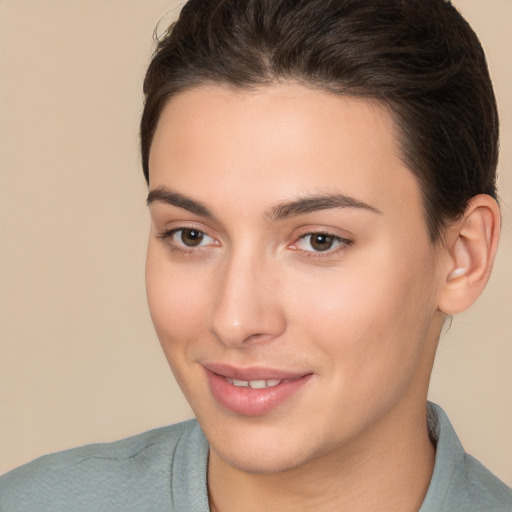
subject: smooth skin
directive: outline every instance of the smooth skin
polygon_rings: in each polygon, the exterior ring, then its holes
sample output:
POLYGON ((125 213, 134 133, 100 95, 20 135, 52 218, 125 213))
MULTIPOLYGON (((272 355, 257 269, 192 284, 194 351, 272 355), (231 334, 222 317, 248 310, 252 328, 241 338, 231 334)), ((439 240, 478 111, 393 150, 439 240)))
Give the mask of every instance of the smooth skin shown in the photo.
POLYGON ((427 435, 425 401, 436 348, 445 317, 467 308, 483 290, 491 269, 499 233, 499 209, 494 200, 484 195, 473 198, 464 216, 450 225, 440 242, 432 244, 426 226, 421 194, 416 178, 401 160, 393 119, 386 108, 370 100, 337 96, 293 83, 282 83, 250 90, 235 90, 219 86, 203 86, 180 93, 169 101, 162 113, 150 152, 151 231, 149 240, 146 275, 148 299, 154 326, 171 367, 210 444, 208 483, 211 509, 218 512, 304 510, 350 512, 367 510, 418 511, 426 493, 433 469, 435 450, 427 435), (310 376, 300 390, 273 410, 255 417, 232 413, 213 397, 204 368, 213 362, 239 368, 271 368, 310 376), (306 198, 317 207, 308 210, 306 198))

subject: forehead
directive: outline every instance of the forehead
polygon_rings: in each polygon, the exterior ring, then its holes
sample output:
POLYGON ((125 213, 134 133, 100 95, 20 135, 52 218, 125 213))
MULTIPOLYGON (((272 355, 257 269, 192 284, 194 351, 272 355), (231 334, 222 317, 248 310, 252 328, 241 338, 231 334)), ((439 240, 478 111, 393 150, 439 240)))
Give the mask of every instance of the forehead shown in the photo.
POLYGON ((166 186, 188 193, 193 192, 203 197, 214 189, 217 196, 246 197, 249 204, 277 202, 294 195, 337 192, 353 196, 384 211, 390 206, 421 209, 421 201, 417 180, 401 160, 393 117, 387 108, 372 100, 336 95, 297 84, 277 84, 250 90, 237 90, 221 87, 201 87, 181 93, 171 99, 162 112, 152 145, 149 162, 151 188, 166 186))

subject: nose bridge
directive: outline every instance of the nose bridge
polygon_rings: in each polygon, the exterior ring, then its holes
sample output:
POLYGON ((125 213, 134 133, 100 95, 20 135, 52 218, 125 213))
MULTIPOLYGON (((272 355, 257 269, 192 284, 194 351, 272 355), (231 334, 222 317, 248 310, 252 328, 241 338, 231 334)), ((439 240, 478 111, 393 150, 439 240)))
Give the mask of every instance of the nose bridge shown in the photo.
POLYGON ((279 335, 285 328, 285 321, 283 312, 279 303, 279 297, 277 287, 279 281, 278 270, 264 255, 251 250, 248 244, 247 245, 231 250, 225 261, 217 280, 218 285, 212 320, 212 330, 215 335, 225 346, 240 347, 256 341, 267 341, 279 335))

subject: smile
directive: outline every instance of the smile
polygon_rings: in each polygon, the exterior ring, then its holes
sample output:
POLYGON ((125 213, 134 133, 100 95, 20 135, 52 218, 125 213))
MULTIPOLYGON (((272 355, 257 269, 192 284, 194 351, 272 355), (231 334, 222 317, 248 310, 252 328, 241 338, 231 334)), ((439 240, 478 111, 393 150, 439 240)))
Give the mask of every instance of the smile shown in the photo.
POLYGON ((217 403, 224 409, 241 416, 259 416, 269 413, 290 402, 314 376, 310 373, 297 373, 271 369, 259 368, 251 368, 239 369, 229 366, 216 364, 205 365, 206 376, 212 396, 217 403))

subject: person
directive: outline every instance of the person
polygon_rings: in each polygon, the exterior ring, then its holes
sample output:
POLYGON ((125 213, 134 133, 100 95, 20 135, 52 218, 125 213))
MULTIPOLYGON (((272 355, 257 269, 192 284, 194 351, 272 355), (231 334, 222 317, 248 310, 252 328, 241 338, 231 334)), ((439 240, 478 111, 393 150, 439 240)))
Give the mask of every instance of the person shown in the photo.
POLYGON ((484 55, 476 35, 451 4, 443 0, 221 0, 190 0, 158 45, 144 82, 145 105, 141 123, 142 166, 149 186, 148 203, 152 219, 145 277, 151 316, 168 362, 197 419, 155 430, 113 443, 87 446, 43 457, 0 478, 0 510, 163 510, 216 512, 273 510, 508 511, 512 509, 512 491, 464 451, 444 411, 427 401, 428 385, 441 329, 450 316, 469 308, 486 286, 492 267, 500 232, 500 213, 497 201, 498 115, 484 55))

